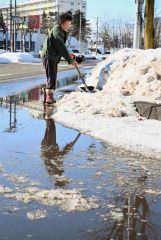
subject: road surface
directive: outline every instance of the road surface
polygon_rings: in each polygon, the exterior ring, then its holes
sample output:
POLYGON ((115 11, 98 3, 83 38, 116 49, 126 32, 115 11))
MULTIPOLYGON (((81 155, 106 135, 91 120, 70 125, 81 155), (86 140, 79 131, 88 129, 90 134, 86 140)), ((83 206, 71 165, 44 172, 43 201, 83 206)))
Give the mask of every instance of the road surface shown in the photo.
MULTIPOLYGON (((0 83, 14 81, 14 80, 29 79, 31 78, 45 75, 45 71, 43 66, 42 63, 14 63, 12 64, 0 64, 0 83)), ((73 67, 69 66, 66 62, 62 62, 59 64, 58 71, 63 71, 72 70, 73 67)), ((95 59, 94 61, 86 62, 80 64, 79 66, 83 67, 84 66, 94 66, 96 63, 95 59)))

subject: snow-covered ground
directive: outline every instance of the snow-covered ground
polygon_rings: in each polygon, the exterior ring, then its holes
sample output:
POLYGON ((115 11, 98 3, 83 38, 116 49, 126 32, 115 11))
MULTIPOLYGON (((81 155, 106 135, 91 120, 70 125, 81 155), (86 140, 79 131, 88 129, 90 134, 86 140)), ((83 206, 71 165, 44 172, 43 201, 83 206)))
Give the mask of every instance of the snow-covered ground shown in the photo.
MULTIPOLYGON (((13 52, 9 52, 4 50, 0 50, 0 64, 18 63, 24 63, 22 62, 28 63, 26 62, 38 63, 43 61, 39 58, 35 58, 36 54, 29 53, 13 52)), ((109 55, 95 54, 87 54, 89 55, 85 55, 85 59, 92 59, 101 60, 108 56, 109 55)))
POLYGON ((93 85, 97 88, 103 90, 92 94, 79 92, 74 92, 66 96, 57 103, 57 108, 53 116, 58 121, 69 127, 77 129, 84 133, 86 133, 118 147, 122 147, 128 150, 138 152, 150 156, 161 157, 161 122, 156 120, 147 120, 139 116, 134 105, 134 101, 141 100, 145 101, 161 103, 161 49, 151 50, 140 50, 124 49, 108 56, 108 58, 97 65, 90 77, 86 80, 89 85, 93 85))
POLYGON ((7 50, 0 49, 0 54, 7 52, 5 51, 7 50))
POLYGON ((19 62, 41 62, 41 59, 39 58, 34 58, 34 56, 30 53, 25 53, 15 52, 17 53, 9 52, 1 52, 0 57, 0 64, 18 63, 19 62))

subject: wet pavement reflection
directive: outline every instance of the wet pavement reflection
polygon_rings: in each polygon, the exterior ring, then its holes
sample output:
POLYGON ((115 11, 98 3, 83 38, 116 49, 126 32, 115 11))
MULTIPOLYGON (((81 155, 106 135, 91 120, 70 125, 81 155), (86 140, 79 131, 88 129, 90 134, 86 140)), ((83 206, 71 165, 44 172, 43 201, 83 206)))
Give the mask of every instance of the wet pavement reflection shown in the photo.
POLYGON ((64 170, 63 161, 65 157, 66 154, 70 152, 79 138, 81 134, 79 132, 77 135, 71 142, 66 144, 63 148, 64 149, 60 149, 59 146, 56 141, 56 128, 54 119, 50 116, 52 116, 53 109, 52 108, 48 106, 44 106, 44 113, 43 115, 46 122, 46 128, 44 136, 41 143, 41 157, 47 169, 50 176, 54 176, 55 178, 55 185, 60 187, 65 186, 66 181, 67 180, 58 178, 63 175, 64 170))
POLYGON ((43 97, 42 86, 29 90, 25 90, 15 95, 0 98, 0 153, 0 199, 1 203, 0 210, 0 239, 14 239, 18 240, 22 239, 57 240, 73 239, 88 240, 103 240, 107 239, 112 240, 146 240, 161 239, 161 160, 145 158, 138 154, 127 152, 122 149, 114 148, 91 137, 80 133, 74 130, 66 128, 55 121, 52 116, 54 109, 43 105, 43 97), (37 214, 40 214, 40 219, 36 220, 37 214), (54 193, 58 193, 54 199, 53 198, 54 193), (27 216, 33 216, 32 220, 27 216))

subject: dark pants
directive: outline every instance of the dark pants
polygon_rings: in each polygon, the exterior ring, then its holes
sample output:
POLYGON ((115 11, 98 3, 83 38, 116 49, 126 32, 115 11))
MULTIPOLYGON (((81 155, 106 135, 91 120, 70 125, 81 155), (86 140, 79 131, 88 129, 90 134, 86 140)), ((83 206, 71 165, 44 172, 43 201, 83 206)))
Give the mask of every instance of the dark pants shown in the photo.
POLYGON ((46 88, 50 89, 54 89, 55 91, 56 87, 57 71, 57 67, 58 65, 57 61, 54 60, 50 58, 46 57, 45 56, 42 60, 43 62, 44 68, 45 66, 47 81, 46 88))

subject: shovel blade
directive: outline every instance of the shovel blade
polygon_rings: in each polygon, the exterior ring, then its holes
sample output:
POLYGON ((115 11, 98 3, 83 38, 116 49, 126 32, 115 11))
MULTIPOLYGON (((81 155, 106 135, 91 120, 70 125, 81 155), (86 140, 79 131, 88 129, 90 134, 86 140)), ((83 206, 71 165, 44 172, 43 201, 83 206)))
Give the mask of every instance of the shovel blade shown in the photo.
POLYGON ((85 92, 89 92, 87 91, 91 92, 95 92, 94 87, 93 86, 89 86, 85 87, 84 86, 80 86, 80 89, 85 92))

